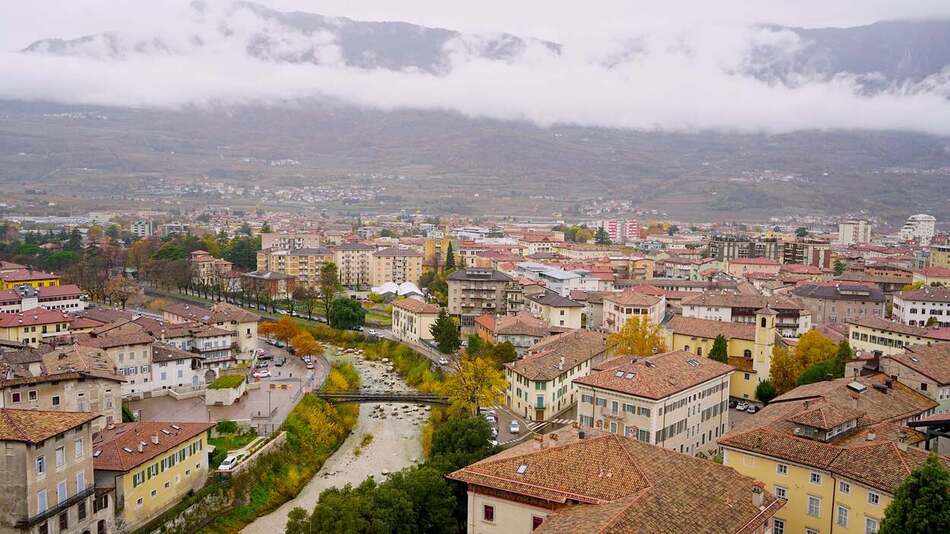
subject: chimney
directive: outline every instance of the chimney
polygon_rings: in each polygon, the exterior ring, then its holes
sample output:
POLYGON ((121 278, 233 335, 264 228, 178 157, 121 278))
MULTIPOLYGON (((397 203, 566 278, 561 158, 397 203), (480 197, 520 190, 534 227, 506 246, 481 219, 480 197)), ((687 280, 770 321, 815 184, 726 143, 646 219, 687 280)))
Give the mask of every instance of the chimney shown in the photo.
POLYGON ((157 433, 155 434, 153 434, 151 440, 153 444, 158 445, 159 443, 159 437, 157 433))
POLYGON ((807 399, 803 401, 803 408, 807 410, 809 407, 810 403, 811 402, 807 399))
POLYGON ((763 505, 764 497, 764 484, 758 481, 754 481, 752 489, 752 502, 755 507, 759 508, 763 505))
POLYGON ((145 443, 141 441, 140 441, 138 445, 138 452, 141 453, 143 452, 145 443))
POLYGON ((586 435, 584 430, 579 430, 578 433, 578 439, 582 440, 585 439, 586 435))
POLYGON ((906 431, 901 430, 898 434, 899 439, 897 444, 898 448, 902 451, 907 451, 908 445, 908 435, 906 431))
POLYGON ((852 408, 857 409, 859 409, 860 403, 860 395, 858 394, 852 394, 851 396, 852 404, 852 408))

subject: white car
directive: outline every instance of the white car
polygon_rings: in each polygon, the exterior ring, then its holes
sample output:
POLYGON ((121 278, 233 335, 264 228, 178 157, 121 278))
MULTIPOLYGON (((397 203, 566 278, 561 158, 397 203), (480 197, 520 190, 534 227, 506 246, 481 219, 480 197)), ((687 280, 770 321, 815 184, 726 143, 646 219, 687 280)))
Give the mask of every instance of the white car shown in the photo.
POLYGON ((269 370, 265 369, 262 369, 255 372, 251 375, 255 378, 266 378, 271 377, 271 374, 269 370))
POLYGON ((441 365, 448 365, 449 361, 446 357, 441 357, 440 359, 439 357, 438 364, 441 365))
POLYGON ((736 405, 736 409, 739 411, 744 411, 749 407, 748 403, 744 402, 740 402, 736 405))
POLYGON ((514 420, 510 423, 509 430, 510 434, 516 434, 520 433, 520 425, 518 421, 514 420))
POLYGON ((219 465, 219 469, 227 471, 233 468, 244 457, 243 453, 235 456, 234 455, 230 455, 219 465))
POLYGON ((307 363, 306 366, 307 369, 310 370, 314 369, 314 365, 311 361, 311 363, 307 363))

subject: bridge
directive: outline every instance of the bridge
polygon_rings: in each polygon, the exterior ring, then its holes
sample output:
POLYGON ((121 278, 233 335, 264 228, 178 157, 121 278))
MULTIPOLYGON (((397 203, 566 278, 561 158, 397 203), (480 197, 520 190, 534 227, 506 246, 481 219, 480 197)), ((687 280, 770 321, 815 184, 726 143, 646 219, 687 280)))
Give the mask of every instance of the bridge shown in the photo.
POLYGON ((349 403, 396 402, 413 403, 436 404, 449 404, 448 397, 444 396, 414 392, 392 391, 366 391, 332 392, 319 391, 315 394, 321 398, 330 402, 339 403, 349 403))

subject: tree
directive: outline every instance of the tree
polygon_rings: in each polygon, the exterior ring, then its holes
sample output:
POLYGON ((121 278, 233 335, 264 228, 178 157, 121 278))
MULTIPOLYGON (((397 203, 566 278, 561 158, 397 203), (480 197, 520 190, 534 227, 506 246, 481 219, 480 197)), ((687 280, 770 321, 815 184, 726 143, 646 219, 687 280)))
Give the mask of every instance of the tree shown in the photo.
POLYGON ((846 268, 846 264, 840 259, 836 259, 833 264, 833 268, 835 276, 839 276, 843 274, 846 268))
POLYGON ((594 236, 595 244, 602 245, 610 245, 611 243, 610 239, 604 227, 602 226, 596 229, 594 236))
POLYGON ((288 316, 283 316, 277 321, 270 321, 261 323, 259 330, 259 334, 270 337, 288 343, 297 335, 299 328, 295 321, 288 316))
POLYGON ((299 304, 300 304, 308 319, 312 319, 312 313, 318 300, 319 296, 314 290, 307 286, 303 285, 300 285, 295 287, 293 294, 293 299, 299 304))
POLYGON ((252 233, 252 229, 249 224, 250 223, 244 222, 238 230, 237 233, 247 235, 245 236, 250 236, 252 233))
POLYGON ((446 389, 452 409, 458 413, 465 413, 471 415, 477 415, 479 408, 483 406, 490 406, 501 402, 502 392, 507 386, 503 373, 487 358, 464 355, 460 358, 457 372, 450 374, 446 380, 446 389))
POLYGON ((913 283, 904 285, 901 290, 905 292, 915 291, 921 289, 924 285, 924 281, 918 281, 913 283))
POLYGON ((885 510, 884 518, 880 526, 879 534, 919 534, 945 532, 950 532, 950 472, 937 455, 932 453, 924 463, 915 468, 896 490, 894 498, 885 510))
POLYGON ((453 243, 449 242, 446 248, 446 258, 444 264, 444 271, 451 271, 455 270, 456 266, 455 258, 452 244, 453 243))
POLYGON ((430 328, 430 332, 437 344, 439 351, 446 354, 454 353, 461 346, 461 342, 457 325, 446 312, 445 308, 441 308, 439 315, 430 328))
POLYGON ((796 237, 800 238, 804 238, 808 236, 809 234, 809 230, 805 227, 798 227, 795 231, 795 233, 796 237))
POLYGON ((574 236, 574 241, 580 243, 587 243, 593 239, 594 239, 594 232, 588 228, 582 226, 576 229, 574 236))
POLYGON ((260 233, 271 233, 272 231, 271 227, 267 221, 265 221, 262 225, 260 231, 260 233))
POLYGON ((726 338, 720 334, 715 338, 712 349, 710 351, 708 357, 711 359, 724 363, 728 363, 728 347, 726 338))
MULTIPOLYGON (((318 285, 323 306, 324 315, 328 315, 331 304, 340 290, 340 286, 337 267, 335 263, 327 262, 321 267, 318 285)), ((331 324, 328 316, 328 323, 331 324)))
POLYGON ((476 355, 480 353, 484 350, 489 348, 479 335, 475 334, 470 334, 467 339, 467 352, 472 355, 476 355))
POLYGON ((642 356, 650 356, 666 350, 665 342, 659 326, 652 323, 646 315, 632 316, 624 325, 621 330, 608 336, 608 345, 612 354, 619 355, 642 356))
POLYGON ((105 292, 108 299, 113 302, 117 302, 121 304, 122 309, 125 309, 127 301, 133 296, 138 293, 139 289, 137 285, 129 279, 122 276, 118 276, 110 279, 107 283, 105 288, 105 292))
POLYGON ((437 427, 433 433, 430 456, 434 458, 441 457, 449 463, 448 470, 454 470, 463 467, 488 456, 493 449, 490 442, 491 436, 491 428, 484 418, 483 417, 451 418, 437 427))
POLYGON ((67 241, 64 246, 64 249, 72 251, 78 251, 82 249, 82 236, 78 228, 74 228, 70 233, 67 241))
POLYGON ((510 341, 506 341, 494 345, 494 351, 493 351, 496 363, 500 366, 506 363, 514 362, 517 358, 517 353, 515 348, 510 341))
POLYGON ((787 348, 778 345, 774 345, 772 353, 769 381, 774 386, 778 393, 783 393, 795 387, 796 381, 801 374, 802 370, 796 363, 794 356, 787 348))
POLYGON ((834 377, 843 377, 846 368, 847 362, 851 360, 853 356, 853 352, 847 339, 843 339, 838 345, 838 349, 834 358, 835 362, 834 373, 834 377))
POLYGON ((671 236, 675 235, 680 230, 678 226, 676 225, 670 225, 667 229, 667 233, 670 237, 671 236))
POLYGON ((767 404, 778 395, 776 389, 768 379, 758 384, 755 391, 755 397, 764 404, 767 404))
POLYGON ((929 317, 925 325, 927 327, 931 327, 938 326, 939 324, 938 318, 934 316, 930 316, 932 317, 929 317))
POLYGON ((306 356, 316 356, 322 354, 324 350, 322 345, 318 343, 310 332, 303 330, 301 330, 291 339, 290 344, 294 350, 294 354, 301 357, 306 356))
POLYGON ((344 297, 338 297, 331 303, 327 317, 328 323, 335 328, 346 329, 352 330, 364 325, 365 321, 366 310, 362 307, 360 303, 352 299, 344 297))

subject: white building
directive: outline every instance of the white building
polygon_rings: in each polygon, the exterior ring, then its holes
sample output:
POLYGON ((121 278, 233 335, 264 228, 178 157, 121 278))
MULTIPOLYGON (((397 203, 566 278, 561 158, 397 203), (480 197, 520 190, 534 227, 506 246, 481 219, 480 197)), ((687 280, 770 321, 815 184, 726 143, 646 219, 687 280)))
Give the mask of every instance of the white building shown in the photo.
POLYGON ((152 358, 151 371, 152 375, 151 390, 159 390, 183 388, 189 387, 197 389, 203 386, 205 382, 203 366, 203 355, 183 350, 171 345, 155 342, 152 348, 152 358))
POLYGON ((629 289, 620 293, 604 295, 603 300, 603 326, 609 332, 617 332, 621 330, 630 318, 637 316, 646 316, 652 324, 657 325, 663 321, 666 311, 666 297, 640 293, 629 289))
POLYGON ((925 214, 918 214, 910 217, 899 232, 899 237, 903 240, 917 240, 922 244, 929 244, 935 233, 936 220, 933 216, 925 214))
MULTIPOLYGON (((515 265, 514 275, 523 277, 540 282, 548 289, 555 292, 562 297, 567 297, 571 291, 578 289, 582 289, 585 283, 582 275, 576 272, 568 271, 535 262, 521 262, 515 265)), ((590 280, 594 283, 600 283, 595 279, 590 280)))
POLYGON ((130 231, 135 237, 140 238, 151 236, 153 232, 152 224, 151 221, 145 220, 135 220, 131 225, 130 231))
POLYGON ((870 243, 870 225, 868 221, 863 219, 851 219, 839 223, 839 231, 838 242, 844 245, 870 243))
POLYGON ((0 290, 0 313, 16 313, 41 307, 52 310, 59 310, 69 313, 75 313, 85 310, 88 305, 88 299, 79 287, 72 284, 57 286, 49 286, 38 288, 26 285, 6 290, 0 290))
POLYGON ((901 323, 913 326, 938 326, 946 327, 950 325, 950 288, 944 287, 932 287, 926 286, 918 290, 910 291, 901 291, 893 296, 893 316, 901 323))

